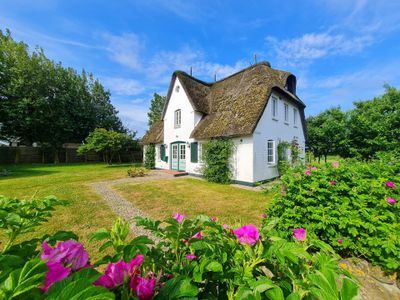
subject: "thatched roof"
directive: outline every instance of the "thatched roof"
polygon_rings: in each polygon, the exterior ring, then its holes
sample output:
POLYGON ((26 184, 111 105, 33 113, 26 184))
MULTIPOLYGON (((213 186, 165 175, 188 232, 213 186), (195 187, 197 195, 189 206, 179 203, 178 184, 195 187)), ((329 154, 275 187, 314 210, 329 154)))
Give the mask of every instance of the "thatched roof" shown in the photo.
POLYGON ((164 133, 164 123, 162 120, 153 124, 143 137, 140 142, 142 144, 156 144, 163 143, 164 133))
POLYGON ((301 118, 304 126, 304 103, 295 95, 287 90, 288 78, 295 80, 294 75, 284 71, 273 69, 268 62, 260 62, 221 80, 211 83, 207 83, 197 79, 181 71, 174 72, 171 81, 164 110, 164 114, 170 98, 175 80, 178 77, 195 110, 204 113, 203 117, 191 134, 191 138, 202 139, 206 139, 214 137, 229 137, 251 135, 254 131, 258 122, 262 115, 269 99, 272 91, 286 95, 293 103, 298 105, 301 118))

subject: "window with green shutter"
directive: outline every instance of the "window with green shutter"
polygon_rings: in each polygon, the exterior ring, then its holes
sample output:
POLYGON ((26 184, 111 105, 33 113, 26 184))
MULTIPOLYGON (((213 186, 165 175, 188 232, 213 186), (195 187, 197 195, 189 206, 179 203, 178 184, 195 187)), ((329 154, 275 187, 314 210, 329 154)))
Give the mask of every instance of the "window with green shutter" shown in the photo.
POLYGON ((165 145, 163 144, 161 145, 160 146, 160 153, 161 159, 162 161, 166 161, 165 150, 165 145))
POLYGON ((190 146, 191 152, 191 162, 193 163, 197 163, 198 161, 198 142, 192 142, 190 146))

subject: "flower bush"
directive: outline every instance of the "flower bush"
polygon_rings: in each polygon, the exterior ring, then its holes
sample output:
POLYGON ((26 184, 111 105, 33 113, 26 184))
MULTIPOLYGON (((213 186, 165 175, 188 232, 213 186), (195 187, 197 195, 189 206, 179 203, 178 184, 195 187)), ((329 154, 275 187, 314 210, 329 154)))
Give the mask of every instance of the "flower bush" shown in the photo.
POLYGON ((285 192, 277 193, 276 200, 267 208, 267 214, 279 218, 277 228, 290 238, 290 229, 301 227, 313 232, 322 240, 331 245, 341 256, 359 256, 381 266, 388 271, 398 271, 400 267, 400 208, 398 202, 400 198, 400 160, 382 157, 373 161, 361 162, 350 160, 342 161, 324 165, 300 167, 291 170, 282 178, 282 185, 276 188, 285 192))
MULTIPOLYGON (((200 216, 190 220, 177 213, 176 215, 161 222, 142 218, 136 218, 137 224, 151 231, 160 241, 156 244, 146 236, 140 236, 128 241, 129 226, 127 222, 119 218, 110 230, 100 229, 92 236, 91 241, 102 241, 99 251, 103 254, 103 258, 95 262, 90 261, 89 255, 73 233, 62 232, 17 244, 12 244, 0 253, 0 299, 137 299, 141 300, 160 299, 353 299, 358 293, 357 285, 350 275, 338 267, 336 255, 331 247, 303 231, 298 232, 301 238, 294 237, 289 241, 280 237, 273 227, 277 224, 273 221, 260 228, 250 224, 232 229, 217 222, 215 218, 200 216)), ((4 223, 4 211, 0 210, 0 221, 4 223)))
POLYGON ((142 167, 134 167, 127 170, 127 173, 129 177, 143 177, 148 174, 149 171, 146 168, 142 167))

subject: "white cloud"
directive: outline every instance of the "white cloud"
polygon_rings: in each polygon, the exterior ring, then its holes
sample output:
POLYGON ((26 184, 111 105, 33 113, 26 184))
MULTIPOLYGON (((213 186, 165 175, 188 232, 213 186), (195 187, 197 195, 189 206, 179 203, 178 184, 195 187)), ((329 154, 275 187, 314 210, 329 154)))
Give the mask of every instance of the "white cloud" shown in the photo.
POLYGON ((108 33, 104 33, 103 37, 107 43, 107 49, 110 54, 110 58, 115 61, 134 70, 140 70, 142 67, 141 57, 140 52, 144 46, 142 42, 136 34, 132 33, 127 33, 120 35, 113 35, 108 33))
POLYGON ((119 78, 105 77, 101 77, 101 81, 104 85, 106 87, 112 91, 112 92, 117 94, 120 95, 132 96, 140 94, 146 90, 144 83, 133 79, 119 78))

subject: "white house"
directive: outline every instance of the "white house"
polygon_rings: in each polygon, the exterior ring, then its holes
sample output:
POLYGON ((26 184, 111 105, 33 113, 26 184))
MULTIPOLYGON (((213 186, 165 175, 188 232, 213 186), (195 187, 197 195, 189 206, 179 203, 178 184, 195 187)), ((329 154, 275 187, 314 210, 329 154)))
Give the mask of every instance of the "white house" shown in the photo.
POLYGON ((300 147, 301 151, 300 157, 304 157, 305 137, 305 122, 304 111, 305 105, 296 94, 296 78, 293 74, 271 68, 269 62, 260 62, 214 83, 207 83, 193 77, 182 71, 175 71, 172 76, 163 113, 162 120, 153 125, 141 140, 143 145, 156 144, 156 168, 182 171, 195 175, 201 175, 201 155, 202 143, 209 139, 220 137, 230 137, 234 143, 234 152, 231 162, 233 174, 233 180, 238 183, 250 185, 278 176, 277 163, 277 146, 282 141, 291 142, 295 139, 300 147))

